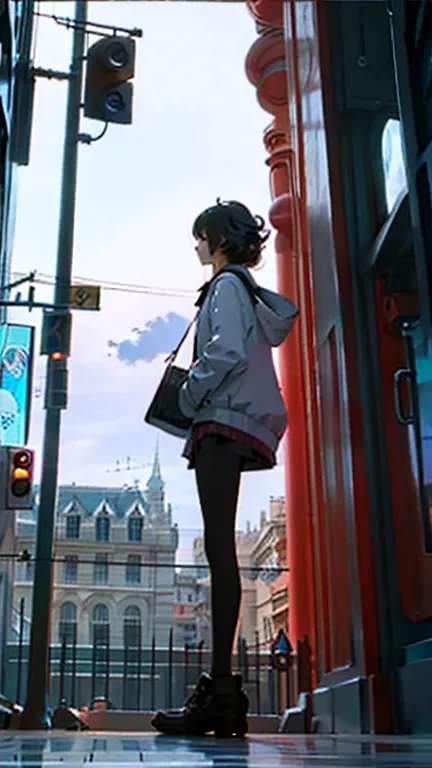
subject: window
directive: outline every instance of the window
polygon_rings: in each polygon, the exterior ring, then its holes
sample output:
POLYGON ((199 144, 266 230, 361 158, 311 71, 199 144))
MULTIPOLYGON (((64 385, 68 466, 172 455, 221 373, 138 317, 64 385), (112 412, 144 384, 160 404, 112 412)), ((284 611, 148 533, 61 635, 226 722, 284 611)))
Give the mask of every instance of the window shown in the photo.
POLYGON ((141 612, 138 606, 134 605, 126 607, 124 615, 124 644, 129 646, 138 647, 141 645, 141 612))
POLYGON ((193 600, 193 596, 190 592, 188 595, 188 602, 191 603, 192 603, 193 600))
POLYGON ((66 539, 73 539, 77 540, 80 536, 80 524, 81 520, 79 515, 71 514, 66 517, 66 539))
POLYGON ((65 637, 67 645, 75 642, 76 638, 77 620, 77 612, 76 605, 69 601, 62 604, 60 609, 59 632, 59 641, 62 642, 65 637))
POLYGON ((142 540, 143 519, 140 515, 139 517, 130 517, 128 520, 128 538, 129 542, 141 542, 142 540))
POLYGON ((34 560, 30 560, 26 562, 25 567, 25 581, 28 582, 33 582, 34 578, 34 560))
POLYGON ((96 519, 96 541, 101 542, 108 542, 110 538, 110 520, 109 516, 107 512, 102 512, 96 519))
POLYGON ((103 603, 99 603, 94 607, 92 615, 92 630, 91 635, 94 646, 97 644, 102 645, 107 644, 109 640, 109 614, 107 606, 103 603))
POLYGON ((65 558, 63 568, 63 583, 68 584, 77 584, 77 579, 78 555, 66 555, 65 558))
POLYGON ((423 336, 420 325, 416 323, 404 332, 408 363, 415 376, 415 388, 413 405, 414 417, 414 422, 410 429, 410 445, 412 460, 412 466, 417 468, 415 475, 423 508, 425 539, 427 550, 432 552, 432 360, 430 355, 425 354, 423 343, 423 336))
POLYGON ((263 620, 263 626, 264 640, 267 641, 271 641, 273 638, 273 634, 272 619, 269 617, 264 617, 263 620))
POLYGON ((103 584, 107 584, 108 580, 108 554, 104 553, 99 553, 95 555, 95 560, 93 572, 93 578, 94 584, 100 585, 103 584))
POLYGON ((398 198, 407 188, 407 183, 404 159, 403 154, 403 141, 400 120, 389 119, 385 126, 382 137, 382 157, 384 170, 385 184, 385 189, 388 212, 391 212, 398 198))
POLYGON ((126 572, 126 583, 130 585, 131 584, 141 584, 141 555, 129 555, 127 559, 126 572))
POLYGON ((196 626, 193 624, 184 624, 184 643, 188 645, 190 649, 196 647, 197 634, 196 626))

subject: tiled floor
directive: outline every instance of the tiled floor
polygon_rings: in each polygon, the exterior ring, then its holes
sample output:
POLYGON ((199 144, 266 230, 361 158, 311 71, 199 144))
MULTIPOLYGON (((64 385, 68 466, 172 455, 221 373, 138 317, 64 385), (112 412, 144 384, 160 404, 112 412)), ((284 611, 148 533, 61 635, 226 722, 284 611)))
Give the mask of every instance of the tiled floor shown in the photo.
POLYGON ((221 768, 271 768, 279 766, 309 768, 418 768, 432 768, 432 739, 384 738, 351 737, 253 736, 243 741, 234 740, 218 741, 210 737, 182 739, 144 734, 129 735, 109 734, 74 734, 57 732, 48 734, 0 732, 0 768, 76 768, 93 764, 109 768, 117 766, 124 768, 210 768, 214 766, 221 768))

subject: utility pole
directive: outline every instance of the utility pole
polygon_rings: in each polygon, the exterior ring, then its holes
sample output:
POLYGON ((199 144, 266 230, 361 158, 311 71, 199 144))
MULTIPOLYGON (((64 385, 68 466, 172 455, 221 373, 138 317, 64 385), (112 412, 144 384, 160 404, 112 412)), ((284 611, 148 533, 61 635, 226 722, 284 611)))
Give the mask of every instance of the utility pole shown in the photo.
MULTIPOLYGON (((50 642, 53 571, 52 556, 55 519, 61 416, 61 410, 66 408, 67 378, 67 358, 54 359, 49 356, 47 366, 47 377, 45 391, 45 421, 39 510, 38 514, 31 630, 26 703, 20 721, 20 729, 47 729, 52 726, 48 710, 49 648, 50 642)), ((79 132, 87 10, 87 0, 76 0, 71 67, 68 79, 68 94, 62 174, 62 181, 55 292, 55 306, 65 307, 69 304, 72 267, 79 132)))

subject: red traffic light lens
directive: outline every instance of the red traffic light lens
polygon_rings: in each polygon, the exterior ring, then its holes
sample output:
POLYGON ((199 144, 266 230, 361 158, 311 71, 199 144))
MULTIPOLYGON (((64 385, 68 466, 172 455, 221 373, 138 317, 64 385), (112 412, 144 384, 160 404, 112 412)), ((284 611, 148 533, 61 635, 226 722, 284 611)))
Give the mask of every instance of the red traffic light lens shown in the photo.
POLYGON ((26 469, 30 467, 32 462, 32 456, 30 452, 23 450, 17 451, 14 457, 14 463, 15 467, 26 469))

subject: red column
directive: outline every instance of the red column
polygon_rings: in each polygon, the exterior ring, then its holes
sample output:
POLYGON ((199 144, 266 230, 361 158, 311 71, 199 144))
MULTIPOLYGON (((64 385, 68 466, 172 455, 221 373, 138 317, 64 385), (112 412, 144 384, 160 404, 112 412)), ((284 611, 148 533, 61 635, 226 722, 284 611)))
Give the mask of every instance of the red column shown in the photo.
MULTIPOLYGON (((314 646, 313 575, 310 483, 307 431, 304 362, 302 351, 302 340, 304 336, 304 318, 300 317, 292 333, 288 336, 279 353, 282 388, 289 416, 289 429, 285 441, 285 461, 288 557, 290 573, 289 635, 295 641, 307 635, 314 646)), ((275 243, 279 290, 289 296, 302 311, 302 304, 299 263, 300 253, 296 239, 298 207, 290 181, 293 157, 285 131, 285 148, 281 143, 281 130, 276 119, 274 126, 266 132, 265 143, 270 152, 269 162, 273 202, 269 213, 270 221, 277 231, 275 243)))
POLYGON ((305 385, 308 356, 303 354, 302 345, 307 345, 307 332, 304 295, 306 289, 299 263, 301 257, 300 208, 296 193, 294 153, 291 147, 290 136, 284 35, 282 28, 282 3, 275 0, 248 0, 248 6, 256 21, 260 36, 251 47, 246 60, 247 77, 257 88, 257 98, 262 107, 276 118, 265 134, 265 143, 270 155, 267 162, 270 169, 271 192, 273 201, 269 214, 270 221, 277 232, 275 242, 279 290, 293 300, 300 309, 300 317, 293 330, 280 350, 279 360, 282 389, 289 416, 289 428, 285 441, 285 461, 288 563, 290 568, 289 589, 289 636, 293 645, 307 634, 315 657, 315 630, 310 475, 307 436, 308 424, 305 385))

